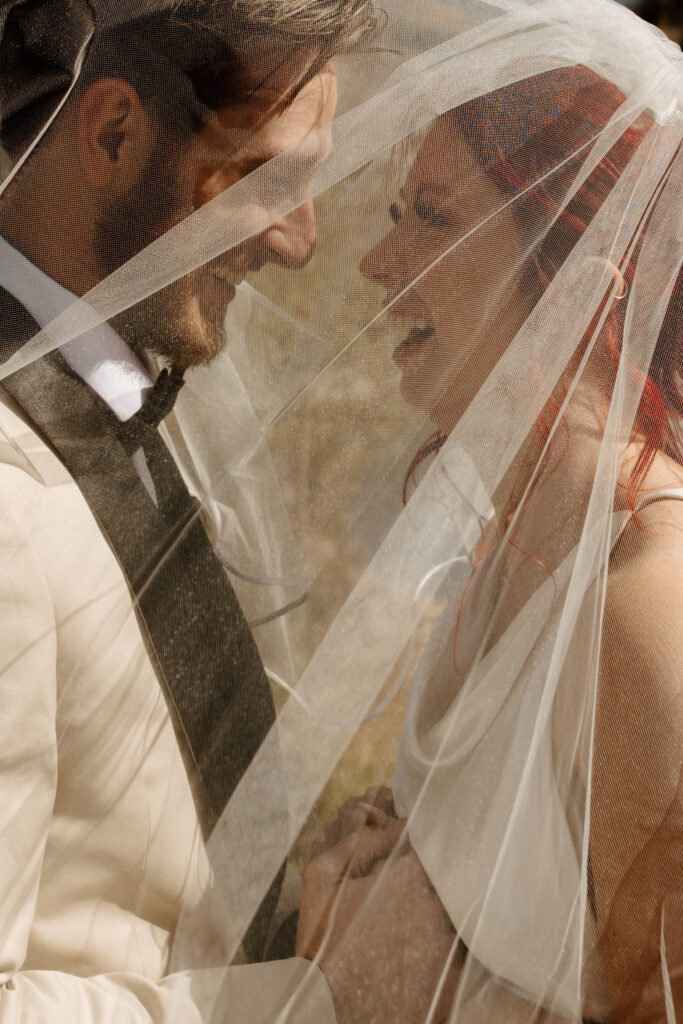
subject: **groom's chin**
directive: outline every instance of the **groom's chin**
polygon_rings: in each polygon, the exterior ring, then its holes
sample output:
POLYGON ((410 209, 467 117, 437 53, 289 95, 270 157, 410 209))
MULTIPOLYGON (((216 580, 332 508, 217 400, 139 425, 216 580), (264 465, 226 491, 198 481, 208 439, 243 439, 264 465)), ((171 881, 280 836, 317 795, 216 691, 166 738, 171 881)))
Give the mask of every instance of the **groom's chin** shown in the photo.
POLYGON ((227 342, 225 323, 228 307, 236 291, 232 286, 232 294, 221 303, 212 305, 206 310, 202 310, 200 301, 194 296, 190 308, 189 315, 182 332, 182 352, 177 354, 184 358, 185 368, 209 364, 223 349, 227 342))
POLYGON ((229 301, 208 306, 201 302, 197 296, 193 295, 180 304, 176 304, 175 315, 156 322, 154 329, 154 338, 149 347, 181 370, 208 364, 223 350, 227 342, 225 327, 225 318, 229 301))

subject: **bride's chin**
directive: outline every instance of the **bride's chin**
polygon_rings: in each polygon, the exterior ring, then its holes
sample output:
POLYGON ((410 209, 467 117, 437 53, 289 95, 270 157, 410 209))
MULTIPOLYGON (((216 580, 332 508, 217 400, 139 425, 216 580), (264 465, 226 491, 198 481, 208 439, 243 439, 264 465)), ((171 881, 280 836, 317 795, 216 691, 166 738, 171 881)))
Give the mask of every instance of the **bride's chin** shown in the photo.
POLYGON ((452 381, 446 387, 441 380, 437 381, 426 374, 417 374, 404 371, 399 387, 401 397, 408 405, 425 414, 439 432, 446 436, 452 431, 461 417, 464 410, 464 396, 460 394, 456 382, 452 381))
POLYGON ((447 436, 454 430, 467 408, 471 403, 473 395, 464 393, 464 390, 452 385, 433 403, 430 413, 430 419, 442 435, 447 436))
POLYGON ((416 379, 415 375, 408 372, 403 372, 399 386, 399 392, 404 402, 413 408, 430 416, 432 403, 430 400, 430 391, 428 386, 424 380, 416 379))

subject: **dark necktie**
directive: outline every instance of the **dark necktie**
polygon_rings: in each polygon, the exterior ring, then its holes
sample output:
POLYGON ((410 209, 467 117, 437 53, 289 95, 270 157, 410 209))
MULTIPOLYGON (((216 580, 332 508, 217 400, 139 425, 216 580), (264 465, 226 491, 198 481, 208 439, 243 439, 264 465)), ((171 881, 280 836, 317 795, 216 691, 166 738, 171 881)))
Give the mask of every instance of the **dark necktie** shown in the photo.
POLYGON ((139 448, 143 449, 149 470, 154 484, 159 509, 163 516, 172 516, 186 493, 172 458, 158 431, 158 427, 172 410, 184 381, 183 373, 174 368, 170 371, 163 369, 140 409, 134 416, 118 425, 117 435, 128 455, 132 456, 139 448))
MULTIPOLYGON (((151 639, 159 676, 165 678, 170 691, 172 715, 181 720, 176 725, 193 788, 205 837, 210 835, 233 790, 274 720, 274 710, 270 690, 258 651, 226 573, 216 557, 201 522, 199 503, 190 496, 174 461, 157 429, 163 419, 170 413, 184 381, 181 372, 163 370, 137 415, 117 426, 117 436, 129 456, 142 447, 155 488, 159 512, 169 525, 165 542, 133 583, 143 621, 151 639)), ((243 941, 250 958, 257 959, 263 955, 265 934, 280 890, 276 883, 243 941)))

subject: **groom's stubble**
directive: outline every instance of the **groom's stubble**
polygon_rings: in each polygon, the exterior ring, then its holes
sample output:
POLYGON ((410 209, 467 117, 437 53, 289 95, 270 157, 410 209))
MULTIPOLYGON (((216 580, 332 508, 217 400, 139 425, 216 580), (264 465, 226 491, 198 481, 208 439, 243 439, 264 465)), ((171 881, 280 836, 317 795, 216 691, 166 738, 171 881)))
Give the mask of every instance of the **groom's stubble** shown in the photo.
MULTIPOLYGON (((265 206, 261 211, 266 227, 227 252, 200 264, 195 270, 173 281, 171 268, 167 283, 111 319, 111 324, 137 354, 154 353, 181 369, 211 362, 226 344, 225 321, 228 307, 242 278, 271 262, 289 270, 303 268, 314 251, 315 223, 311 202, 306 197, 306 171, 302 169, 300 181, 295 174, 287 184, 291 196, 302 194, 301 204, 283 216, 265 206)), ((198 210, 197 190, 186 170, 193 143, 176 144, 160 135, 138 178, 124 196, 104 203, 93 227, 93 245, 101 279, 108 277, 198 210)), ((329 65, 316 74, 292 103, 260 121, 257 107, 255 128, 246 145, 249 153, 263 154, 255 163, 265 163, 290 148, 297 150, 315 133, 315 150, 320 150, 336 107, 336 75, 329 65)), ((224 187, 228 188, 253 169, 253 156, 242 175, 226 171, 224 187)), ((234 154, 226 154, 226 165, 241 166, 234 154)), ((141 257, 141 272, 155 258, 150 253, 150 262, 141 257)), ((207 199, 219 199, 221 187, 207 199)), ((158 257, 165 257, 161 241, 158 257)), ((196 229, 200 233, 208 222, 196 229)), ((257 191, 253 200, 259 205, 257 191)))

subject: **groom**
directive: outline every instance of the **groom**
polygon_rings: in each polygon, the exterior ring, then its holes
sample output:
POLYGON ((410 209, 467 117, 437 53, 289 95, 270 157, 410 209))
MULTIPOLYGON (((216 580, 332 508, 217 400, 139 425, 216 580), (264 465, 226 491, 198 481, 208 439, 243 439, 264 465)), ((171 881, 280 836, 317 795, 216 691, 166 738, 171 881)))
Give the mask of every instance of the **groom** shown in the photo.
MULTIPOLYGON (((311 258, 315 228, 311 204, 304 204, 232 250, 103 325, 2 380, 0 490, 2 505, 0 694, 2 711, 0 934, 2 983, 0 1023, 8 1019, 120 1021, 208 1020, 218 996, 204 972, 165 973, 180 909, 199 894, 205 856, 196 825, 206 839, 275 718, 268 683, 240 606, 202 528, 197 507, 158 432, 192 366, 210 362, 223 345, 222 323, 238 282, 268 263, 296 270, 311 258), (167 364, 157 375, 150 352, 167 364)), ((135 18, 131 2, 103 2, 108 27, 99 29, 85 0, 6 0, 0 7, 2 38, 2 142, 17 170, 0 200, 0 358, 5 362, 66 308, 167 230, 279 152, 325 136, 337 100, 331 58, 367 34, 374 23, 370 0, 245 0, 241 3, 157 3, 135 18), (71 94, 65 91, 94 27, 82 72, 71 94), (37 147, 21 160, 45 127, 37 147)), ((230 1021, 265 1024, 299 987, 296 1024, 364 1021, 355 975, 340 962, 325 967, 330 991, 316 971, 293 959, 222 971, 220 1001, 230 1021)), ((403 886, 413 885, 425 950, 399 1008, 385 1007, 386 1021, 418 1015, 411 999, 439 969, 444 917, 420 876, 400 877, 403 886)), ((379 982, 400 969, 402 952, 377 914, 355 934, 356 957, 379 982)), ((308 918, 321 916, 350 859, 348 844, 328 854, 324 870, 334 869, 302 909, 308 918)), ((244 939, 245 952, 254 961, 265 956, 279 885, 277 881, 244 939)), ((396 836, 391 825, 363 836, 369 858, 385 856, 396 836)), ((207 922, 202 944, 218 943, 207 922)))

